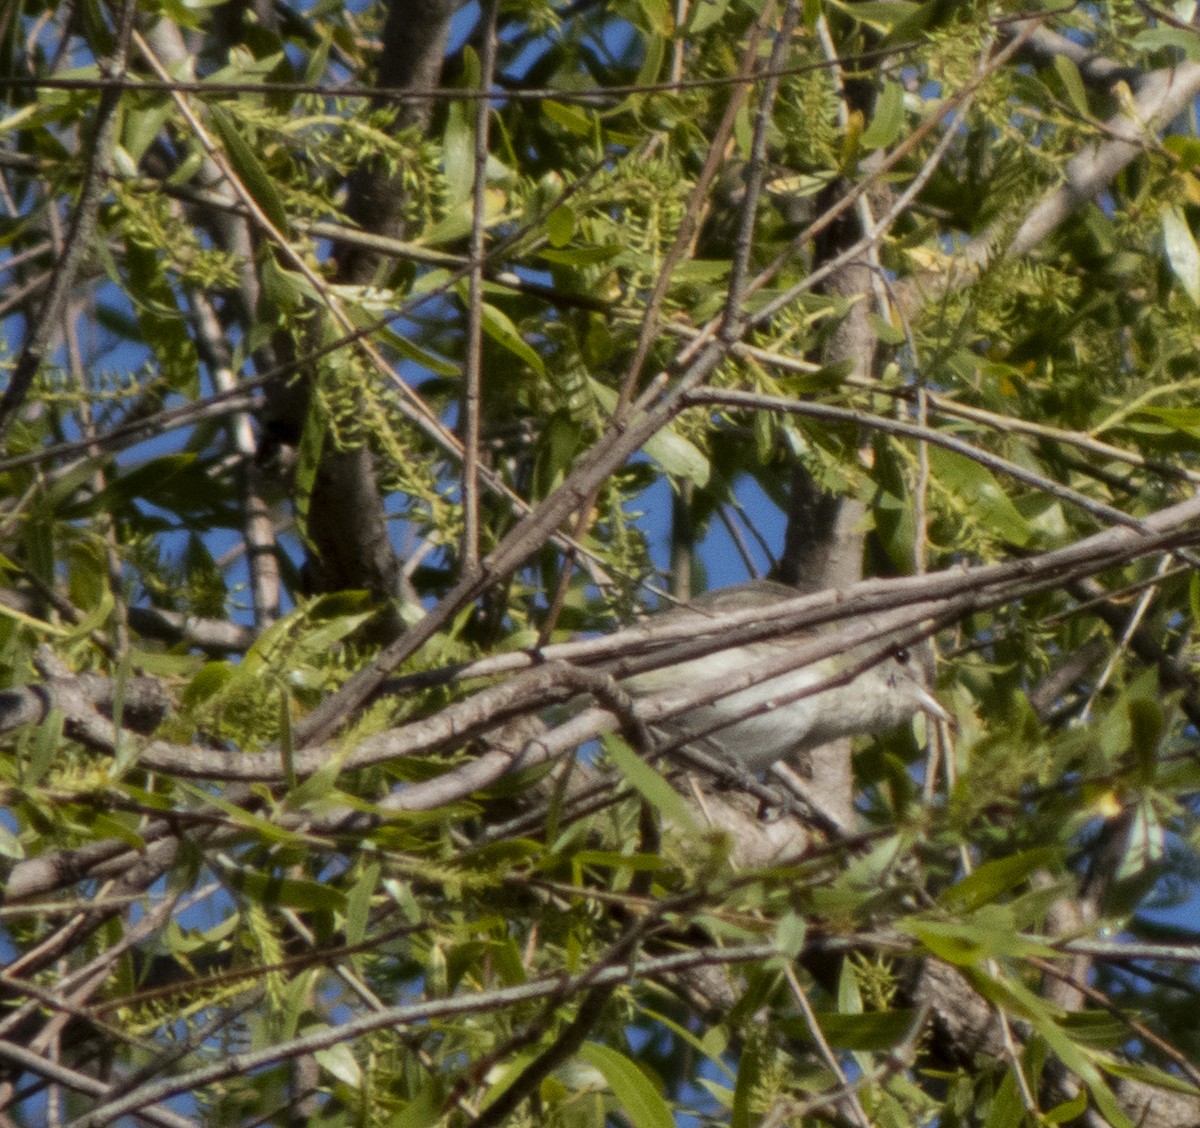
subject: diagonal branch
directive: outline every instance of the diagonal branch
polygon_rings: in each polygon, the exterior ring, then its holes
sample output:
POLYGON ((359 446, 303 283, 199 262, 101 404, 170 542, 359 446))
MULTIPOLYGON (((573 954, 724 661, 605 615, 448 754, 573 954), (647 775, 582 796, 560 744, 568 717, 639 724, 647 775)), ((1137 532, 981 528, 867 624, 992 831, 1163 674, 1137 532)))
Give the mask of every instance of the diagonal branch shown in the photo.
MULTIPOLYGON (((120 98, 120 87, 103 89, 97 105, 93 135, 86 152, 80 195, 65 237, 64 252, 53 269, 48 294, 18 355, 7 386, 0 400, 0 445, 6 437, 48 353, 51 341, 67 311, 71 292, 82 263, 92 247, 101 196, 111 164, 119 119, 116 113, 120 98)), ((136 0, 125 0, 120 11, 114 58, 100 61, 101 70, 106 78, 123 78, 137 7, 136 0)))

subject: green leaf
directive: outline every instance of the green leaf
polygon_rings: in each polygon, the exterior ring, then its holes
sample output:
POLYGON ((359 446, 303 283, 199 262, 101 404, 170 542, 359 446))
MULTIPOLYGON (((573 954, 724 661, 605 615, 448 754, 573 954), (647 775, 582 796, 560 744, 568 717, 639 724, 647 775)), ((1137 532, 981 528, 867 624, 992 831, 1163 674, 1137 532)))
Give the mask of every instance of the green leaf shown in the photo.
POLYGON ((930 463, 942 486, 966 502, 970 513, 999 537, 1018 547, 1027 543, 1031 534, 1028 524, 1016 508, 988 469, 963 455, 935 446, 929 446, 930 463))
POLYGON ((376 336, 386 342, 406 359, 414 362, 438 376, 449 377, 457 376, 460 370, 455 362, 418 344, 408 336, 385 328, 376 330, 376 336))
POLYGON ((22 774, 22 782, 27 788, 36 785, 44 776, 54 761, 62 744, 64 724, 64 716, 61 710, 55 708, 50 710, 43 722, 36 727, 28 762, 22 774))
POLYGON ((1101 1063, 1101 1067, 1105 1072, 1118 1077, 1126 1078, 1157 1087, 1163 1090, 1180 1093, 1193 1097, 1200 1097, 1200 1088, 1153 1065, 1117 1060, 1107 1060, 1101 1063))
MULTIPOLYGON (((544 499, 566 477, 581 452, 584 433, 582 426, 564 412, 556 412, 545 423, 535 469, 535 497, 544 499)), ((586 382, 582 388, 582 402, 575 403, 581 416, 587 405, 586 382)))
POLYGON ((212 661, 204 664, 184 689, 182 703, 186 709, 192 709, 213 697, 226 687, 235 677, 235 669, 231 663, 223 661, 212 661))
POLYGON ((724 279, 729 273, 731 266, 729 260, 709 259, 691 259, 679 264, 673 272, 672 277, 673 281, 688 282, 717 283, 724 279))
POLYGON ((294 1037, 302 1018, 309 1012, 313 988, 319 973, 317 969, 313 968, 294 977, 285 985, 277 1037, 284 1039, 294 1037))
POLYGON ((776 927, 775 936, 776 947, 789 959, 797 959, 803 950, 806 936, 807 928, 804 918, 794 912, 790 911, 783 915, 776 927))
MULTIPOLYGON (((909 1033, 914 1017, 914 1012, 906 1010, 847 1013, 818 1012, 816 1016, 820 1030, 827 1042, 836 1049, 859 1052, 880 1052, 895 1046, 909 1033)), ((804 1019, 798 1016, 776 1020, 776 1024, 786 1035, 810 1043, 812 1036, 804 1019)))
POLYGON ((850 1015, 857 1015, 863 1013, 863 1004, 857 974, 851 961, 843 961, 838 983, 837 1000, 839 1013, 850 1015))
POLYGON ((411 1100, 385 1122, 385 1128, 427 1128, 440 1122, 444 1101, 444 1087, 439 1076, 417 1075, 424 1079, 411 1100))
POLYGON ((101 57, 109 55, 115 50, 116 46, 104 15, 104 7, 99 0, 84 0, 79 6, 77 17, 81 17, 81 21, 84 29, 89 50, 93 57, 101 57))
POLYGON ((1144 406, 1137 409, 1133 417, 1149 417, 1160 422, 1168 427, 1192 438, 1200 439, 1200 408, 1174 407, 1160 407, 1144 406))
POLYGON ((1134 1128, 1133 1123, 1117 1102, 1111 1091, 1104 1082, 1095 1062, 1107 1060, 1084 1049, 1053 1019, 1045 1001, 1014 978, 994 978, 977 968, 963 971, 965 976, 985 999, 1030 1021, 1036 1030, 1062 1062, 1082 1080, 1099 1110, 1114 1128, 1134 1128))
POLYGON ((587 1042, 579 1050, 579 1057, 600 1072, 622 1108, 636 1128, 675 1128, 675 1122, 668 1105, 646 1075, 629 1058, 609 1047, 595 1042, 587 1042))
POLYGON ((231 166, 247 191, 278 231, 285 234, 288 229, 288 216, 281 197, 275 188, 275 181, 260 161, 252 145, 245 140, 234 118, 220 105, 211 102, 208 107, 210 118, 221 139, 231 166))
POLYGON ((629 784, 664 818, 698 838, 703 837, 703 831, 696 822, 689 808, 680 795, 658 771, 639 757, 622 738, 612 733, 602 734, 601 741, 606 753, 629 784))
POLYGON ((315 85, 319 83, 325 73, 334 39, 330 35, 326 34, 321 36, 320 40, 313 50, 305 67, 303 80, 306 84, 315 85))
MULTIPOLYGON (((644 86, 652 84, 659 80, 666 52, 667 37, 671 32, 667 30, 657 34, 648 34, 645 39, 643 60, 637 76, 634 81, 635 86, 644 86)), ((662 9, 663 17, 668 24, 672 23, 669 10, 663 4, 662 9)), ((661 0, 649 0, 653 4, 658 5, 661 0)))
POLYGON ((545 370, 542 358, 522 337, 514 324, 502 311, 487 303, 482 304, 482 324, 484 332, 495 342, 528 364, 538 376, 545 376, 545 370))
POLYGON ((1086 1089, 1081 1088, 1073 1098, 1063 1102, 1042 1114, 1041 1120, 1049 1124, 1058 1124, 1075 1122, 1086 1110, 1088 1102, 1088 1095, 1086 1089))
POLYGON ((286 906, 303 910, 327 910, 344 911, 346 898, 342 891, 324 883, 235 865, 225 860, 220 867, 222 876, 229 887, 239 891, 264 904, 286 906))
POLYGON ((892 144, 899 135, 903 123, 904 107, 904 90, 899 82, 886 81, 876 103, 874 115, 869 126, 862 135, 860 142, 864 149, 878 149, 892 144))
POLYGON ((1026 1112, 1014 1071, 1017 1066, 1010 1062, 994 1096, 983 1128, 1022 1128, 1027 1122, 1026 1112))
POLYGON ((906 343, 907 338, 903 329, 895 325, 873 312, 867 316, 872 329, 881 342, 888 345, 899 346, 906 343))
POLYGON ((523 953, 513 937, 505 937, 490 944, 487 949, 488 957, 496 973, 504 985, 516 985, 528 981, 527 970, 523 961, 523 953))
POLYGON ((621 254, 623 248, 615 244, 603 245, 573 246, 569 248, 557 249, 547 247, 538 250, 538 256, 545 261, 557 265, 581 267, 601 264, 609 261, 621 254))
POLYGON ((589 850, 579 850, 570 855, 572 862, 582 866, 596 866, 634 872, 653 872, 671 868, 671 864, 657 854, 640 853, 636 854, 621 853, 617 851, 589 850))
POLYGON ((345 1043, 338 1043, 330 1047, 314 1050, 314 1058, 322 1069, 340 1082, 357 1091, 362 1087, 363 1076, 361 1068, 349 1046, 345 1043))
POLYGON ((539 103, 543 113, 552 121, 569 132, 584 137, 590 137, 594 132, 595 124, 591 115, 580 107, 547 99, 539 103))
POLYGON ((1008 914, 989 906, 964 921, 939 921, 927 919, 908 918, 897 922, 897 929, 916 938, 932 953, 944 961, 965 969, 976 967, 987 959, 995 957, 1019 957, 1029 955, 1052 956, 1055 952, 1046 944, 1023 936, 1017 931, 1008 914))
POLYGON ((1060 851, 1050 846, 1023 852, 981 864, 975 871, 944 891, 939 898, 940 903, 951 911, 965 911, 972 912, 993 901, 1036 871, 1052 866, 1060 858, 1060 851))
POLYGON ((1161 220, 1165 253, 1172 270, 1187 295, 1194 305, 1200 307, 1200 253, 1189 225, 1181 209, 1177 206, 1164 210, 1161 220))
MULTIPOLYGON (((295 271, 287 270, 280 266, 273 255, 266 255, 262 261, 260 271, 263 297, 273 313, 284 314, 295 311, 306 302, 316 296, 307 280, 295 271)), ((267 332, 265 326, 257 331, 267 332)))
POLYGON ((1160 26, 1142 31, 1135 35, 1131 42, 1132 46, 1141 51, 1154 51, 1164 48, 1173 48, 1181 50, 1190 61, 1200 60, 1200 34, 1188 28, 1160 26))
POLYGON ((730 0, 698 0, 691 7, 688 15, 685 33, 688 37, 699 34, 720 21, 724 16, 730 4, 730 0))
POLYGON ((923 5, 907 0, 897 0, 893 3, 888 0, 863 0, 863 2, 844 3, 839 0, 827 0, 830 6, 844 13, 854 20, 886 33, 903 22, 918 14, 923 5))
POLYGON ((298 448, 294 483, 298 530, 305 541, 311 543, 307 532, 312 494, 328 429, 328 412, 322 396, 311 395, 298 448))
POLYGON ((758 1122, 758 1118, 755 1114, 754 1100, 761 1077, 762 1068, 761 1039, 748 1037, 745 1041, 738 1063, 736 1080, 730 1118, 730 1128, 750 1128, 758 1122))
POLYGON ((286 798, 287 807, 291 810, 299 810, 329 800, 333 793, 341 770, 341 757, 332 757, 315 772, 300 783, 295 783, 291 757, 287 748, 286 739, 281 739, 279 753, 282 761, 286 784, 289 789, 286 798))
POLYGON ((1129 830, 1125 851, 1113 877, 1116 883, 1126 882, 1136 878, 1146 878, 1149 882, 1157 875, 1165 855, 1165 831, 1149 799, 1144 798, 1137 804, 1129 830))
POLYGON ((446 203, 448 208, 469 200, 472 195, 474 179, 474 156, 473 101, 458 98, 451 100, 448 108, 443 140, 443 164, 446 186, 446 203))
POLYGON ((138 850, 145 850, 146 840, 128 824, 125 816, 111 816, 107 814, 87 812, 86 824, 96 841, 108 838, 117 839, 138 850))
POLYGON ((1074 1040, 1087 1047, 1120 1051, 1128 1042, 1129 1028, 1120 1015, 1103 1011, 1073 1011, 1062 1016, 1061 1023, 1074 1040))
POLYGON ((1143 786, 1151 784, 1155 778, 1159 764, 1158 747, 1164 732, 1166 719, 1162 708, 1158 701, 1149 697, 1139 696, 1130 699, 1127 704, 1131 725, 1130 746, 1137 765, 1137 782, 1143 786))
POLYGON ((213 527, 234 527, 239 520, 226 484, 214 479, 209 462, 193 453, 183 452, 158 456, 110 478, 107 486, 98 493, 75 504, 64 506, 60 515, 69 518, 79 517, 98 512, 116 512, 124 514, 135 512, 132 505, 135 499, 140 499, 169 512, 179 519, 187 518, 191 531, 213 527))
POLYGON ((1087 117, 1090 113, 1086 89, 1077 67, 1073 61, 1064 54, 1056 53, 1053 60, 1053 66, 1075 110, 1082 116, 1087 117))
POLYGON ((1177 158, 1177 171, 1187 172, 1200 165, 1200 138, 1181 134, 1169 134, 1163 138, 1163 147, 1177 158))
POLYGON ((22 860, 25 856, 25 850, 19 838, 0 822, 0 856, 16 860, 22 860))
POLYGON ((336 645, 351 636, 374 612, 369 596, 361 592, 333 592, 318 598, 306 606, 305 615, 313 627, 304 633, 301 644, 304 652, 317 656, 322 656, 336 645))
POLYGON ((575 227, 575 218, 573 210, 565 205, 558 205, 546 216, 545 225, 547 235, 553 247, 562 247, 569 243, 574 235, 575 227))
POLYGON ((678 434, 673 425, 668 425, 651 437, 644 446, 645 452, 669 474, 673 477, 690 481, 696 486, 702 488, 708 484, 711 474, 711 464, 708 458, 689 440, 678 434))
POLYGON ((31 102, 0 120, 0 135, 15 130, 30 119, 39 115, 44 110, 35 102, 31 102))
MULTIPOLYGON (((676 432, 673 424, 668 424, 646 442, 643 449, 666 472, 674 477, 692 481, 697 486, 702 488, 708 483, 711 473, 711 462, 694 444, 676 432)), ((596 380, 589 377, 593 392, 601 406, 611 414, 615 409, 617 401, 617 392, 596 380)))
POLYGON ((304 835, 278 825, 270 820, 229 801, 218 792, 176 779, 174 786, 198 802, 211 805, 222 811, 230 822, 246 829, 266 843, 306 849, 312 844, 304 835))
POLYGON ((121 130, 122 146, 134 167, 133 176, 138 175, 136 166, 156 139, 165 124, 174 112, 174 103, 165 95, 130 95, 126 103, 127 107, 121 130))
POLYGON ((672 7, 667 0, 634 0, 645 18, 645 26, 662 36, 671 36, 674 31, 674 22, 672 12, 672 7))

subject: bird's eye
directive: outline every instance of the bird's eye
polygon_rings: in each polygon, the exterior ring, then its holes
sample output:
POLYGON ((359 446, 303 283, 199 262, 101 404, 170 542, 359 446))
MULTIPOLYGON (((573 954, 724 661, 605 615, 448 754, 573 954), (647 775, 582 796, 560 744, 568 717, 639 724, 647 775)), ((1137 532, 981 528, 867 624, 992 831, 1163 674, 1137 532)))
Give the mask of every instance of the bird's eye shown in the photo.
POLYGON ((897 662, 903 665, 909 664, 910 656, 909 649, 901 648, 896 650, 894 656, 897 662))

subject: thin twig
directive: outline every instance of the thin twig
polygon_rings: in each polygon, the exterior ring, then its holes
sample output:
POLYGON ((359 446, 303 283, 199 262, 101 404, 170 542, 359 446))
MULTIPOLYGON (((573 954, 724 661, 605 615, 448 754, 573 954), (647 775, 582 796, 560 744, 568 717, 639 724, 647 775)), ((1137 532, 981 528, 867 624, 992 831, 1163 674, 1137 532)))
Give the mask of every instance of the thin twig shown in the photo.
MULTIPOLYGON (((461 541, 461 567, 464 572, 474 571, 479 561, 479 448, 481 417, 483 306, 483 275, 485 256, 487 191, 487 169, 491 104, 489 97, 480 97, 475 104, 474 157, 470 250, 469 293, 462 400, 462 510, 464 526, 461 541)), ((483 40, 480 83, 483 93, 490 93, 495 73, 497 0, 482 0, 479 27, 483 40)))
MULTIPOLYGON (((734 243, 721 332, 723 340, 732 341, 740 337, 749 260, 753 245, 756 217, 766 175, 767 161, 767 138, 773 122, 771 113, 778 91, 779 79, 772 75, 765 80, 756 109, 749 159, 746 166, 745 189, 738 229, 734 243)), ((774 39, 768 71, 776 71, 791 48, 800 6, 795 0, 788 1, 774 39)))
POLYGON ((1141 528, 1140 520, 1114 507, 1090 498, 1074 489, 1002 457, 983 450, 944 432, 856 409, 783 398, 759 393, 705 387, 688 392, 683 399, 690 405, 709 404, 760 409, 854 423, 880 432, 912 438, 947 449, 1078 507, 1104 522, 1141 528))
MULTIPOLYGON (((120 99, 121 86, 103 90, 96 109, 94 132, 85 152, 80 194, 66 234, 63 253, 53 268, 49 291, 16 358, 5 390, 0 399, 0 441, 2 445, 48 353, 52 339, 68 307, 72 290, 79 270, 92 247, 106 171, 111 163, 119 117, 116 112, 120 99)), ((99 60, 100 69, 105 78, 123 78, 127 66, 130 38, 134 31, 134 19, 138 6, 135 0, 124 0, 118 19, 113 57, 99 60)))
POLYGON ((816 1046, 821 1059, 837 1080, 840 1091, 844 1093, 854 1120, 863 1128, 871 1128, 872 1123, 861 1103, 855 1090, 849 1086, 846 1074, 824 1035, 805 991, 797 978, 793 964, 785 964, 784 973, 793 997, 800 1009, 810 1036, 816 1046))
POLYGON ((411 1026, 439 1018, 489 1012, 541 999, 568 998, 585 988, 598 988, 646 976, 674 973, 700 967, 729 965, 766 960, 780 954, 774 944, 748 944, 704 949, 653 958, 634 959, 608 967, 590 968, 575 975, 554 975, 513 986, 395 1006, 301 1035, 259 1050, 228 1054, 197 1069, 145 1084, 120 1098, 100 1105, 70 1123, 70 1128, 103 1128, 127 1114, 179 1094, 196 1090, 229 1077, 252 1075, 267 1066, 348 1041, 386 1027, 411 1026))

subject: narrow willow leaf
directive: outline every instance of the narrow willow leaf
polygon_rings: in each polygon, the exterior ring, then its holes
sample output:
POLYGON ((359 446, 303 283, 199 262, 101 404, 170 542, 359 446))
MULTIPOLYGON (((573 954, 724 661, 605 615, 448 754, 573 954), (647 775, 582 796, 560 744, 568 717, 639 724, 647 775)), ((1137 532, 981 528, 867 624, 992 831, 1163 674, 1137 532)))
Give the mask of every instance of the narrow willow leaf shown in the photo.
POLYGON ((675 1123, 669 1106, 642 1070, 626 1056, 600 1043, 588 1042, 580 1050, 579 1056, 600 1072, 622 1108, 636 1128, 674 1128, 675 1123))
POLYGON ((321 1068, 342 1083, 356 1090, 361 1087, 363 1079, 362 1071, 349 1046, 343 1042, 314 1052, 314 1057, 321 1068))
POLYGON ((326 884, 308 879, 287 876, 225 863, 221 868, 222 876, 230 887, 246 894, 259 903, 266 905, 280 905, 305 910, 345 910, 345 893, 326 884))
POLYGON ((1086 117, 1090 114, 1085 86, 1075 63, 1061 52, 1054 55, 1053 65, 1056 72, 1072 105, 1079 114, 1086 117))
POLYGON ((1164 1090, 1186 1094, 1195 1097, 1200 1097, 1200 1089, 1183 1078, 1174 1076, 1151 1064, 1127 1062, 1114 1060, 1101 1063, 1104 1071, 1114 1076, 1132 1079, 1164 1090))
POLYGON ((457 98, 448 107, 443 143, 443 165, 446 183, 446 201, 448 205, 462 203, 471 197, 474 178, 474 131, 468 108, 474 104, 457 98))
POLYGON ((484 332, 494 341, 529 365, 538 376, 545 376, 545 370, 542 358, 522 337, 514 324, 508 316, 494 306, 484 303, 482 307, 482 322, 484 332))
POLYGON ((638 794, 665 818, 699 836, 702 832, 683 799, 659 772, 640 758, 622 738, 610 733, 601 738, 605 751, 617 769, 638 794))
POLYGON ((1010 1063, 994 1096, 983 1128, 1021 1128, 1027 1121, 1022 1097, 1017 1085, 1014 1070, 1015 1066, 1010 1063))
POLYGON ((943 892, 938 900, 953 911, 973 911, 993 901, 1034 872, 1051 866, 1060 854, 1055 848, 1045 847, 1019 853, 982 864, 973 872, 943 892))
POLYGON ((1180 207, 1173 207, 1164 211, 1161 222, 1166 256, 1173 272, 1193 304, 1200 306, 1200 253, 1189 225, 1180 207))
MULTIPOLYGON (((822 1034, 830 1045, 840 1050, 864 1052, 881 1052, 898 1045, 911 1028, 915 1012, 908 1010, 897 1010, 846 1014, 819 1012, 816 1017, 822 1034)), ((795 1016, 777 1020, 778 1030, 802 1042, 811 1042, 812 1036, 805 1019, 795 1016)))
POLYGON ((686 34, 695 35, 705 30, 721 20, 729 6, 730 0, 701 0, 691 6, 686 29, 686 34))
POLYGON ((861 146, 866 149, 878 149, 892 144, 899 135, 903 121, 904 99, 904 89, 899 83, 888 81, 883 84, 883 88, 876 102, 875 112, 870 124, 861 136, 861 146))
POLYGON ((546 99, 540 103, 541 110, 551 121, 570 132, 583 137, 590 137, 593 131, 593 122, 591 116, 582 109, 568 104, 546 99))
POLYGON ((575 218, 573 210, 565 205, 560 205, 552 210, 546 218, 546 230, 552 246, 561 248, 570 242, 575 230, 575 218))
POLYGON ((886 33, 918 13, 923 5, 907 0, 898 0, 894 3, 889 0, 864 0, 860 3, 843 3, 838 0, 826 0, 831 6, 848 15, 853 19, 886 33))
POLYGON ((22 784, 26 787, 32 787, 42 779, 54 761, 62 742, 64 725, 64 714, 57 708, 52 708, 43 722, 36 727, 28 762, 22 775, 22 784))
POLYGON ((1177 26, 1173 27, 1160 26, 1139 32, 1131 39, 1131 46, 1142 51, 1158 50, 1164 48, 1180 48, 1191 61, 1200 60, 1200 34, 1193 30, 1177 26))
POLYGON ((762 1071, 761 1048, 759 1039, 751 1037, 745 1040, 743 1050, 738 1062, 737 1074, 731 1112, 730 1123, 731 1128, 751 1128, 758 1120, 754 1113, 753 1099, 760 1080, 762 1071))
POLYGON ((210 119, 219 134, 227 156, 234 171, 248 192, 274 226, 283 233, 288 227, 288 216, 282 200, 275 186, 275 181, 260 160, 253 147, 243 136, 235 120, 229 112, 219 105, 209 104, 210 119))
MULTIPOLYGON (((645 452, 669 474, 674 477, 692 481, 696 486, 703 487, 708 483, 711 473, 711 463, 701 450, 677 432, 672 425, 668 424, 651 437, 644 445, 645 452)), ((604 409, 611 413, 616 407, 617 395, 614 390, 593 379, 590 383, 596 398, 604 409)))
POLYGON ((996 479, 987 468, 964 456, 932 445, 929 449, 929 459, 933 470, 944 487, 969 503, 971 513, 984 525, 1006 541, 1018 546, 1026 545, 1031 535, 1028 523, 1014 505, 996 479))
POLYGON ((0 856, 16 860, 24 860, 25 852, 22 843, 6 826, 0 823, 0 856))

